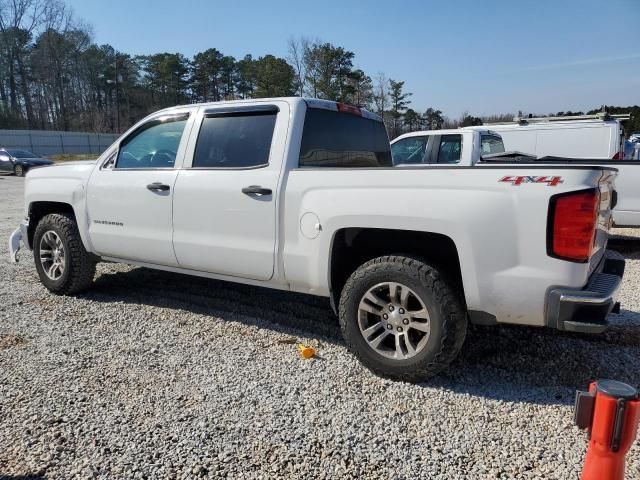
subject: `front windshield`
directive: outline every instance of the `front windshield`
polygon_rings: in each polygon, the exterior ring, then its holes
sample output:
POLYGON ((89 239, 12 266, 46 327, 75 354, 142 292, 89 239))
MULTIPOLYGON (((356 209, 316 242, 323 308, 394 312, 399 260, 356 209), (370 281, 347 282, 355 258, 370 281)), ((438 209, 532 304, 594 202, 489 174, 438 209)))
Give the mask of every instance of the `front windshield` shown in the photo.
POLYGON ((24 150, 7 150, 7 151, 12 157, 17 158, 40 158, 39 156, 31 152, 24 150))

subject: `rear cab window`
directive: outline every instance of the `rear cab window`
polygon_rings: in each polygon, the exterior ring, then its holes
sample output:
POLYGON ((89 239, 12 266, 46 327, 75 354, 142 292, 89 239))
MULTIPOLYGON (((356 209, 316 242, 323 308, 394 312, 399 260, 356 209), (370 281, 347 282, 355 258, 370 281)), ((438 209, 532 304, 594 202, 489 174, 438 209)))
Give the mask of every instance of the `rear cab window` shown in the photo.
POLYGON ((505 152, 504 144, 502 139, 499 135, 487 134, 481 134, 481 155, 485 155, 505 152))
POLYGON ((342 111, 311 107, 307 107, 299 158, 299 167, 354 168, 368 168, 389 167, 393 165, 389 141, 384 124, 380 121, 357 114, 361 111, 353 107, 348 111, 342 111))

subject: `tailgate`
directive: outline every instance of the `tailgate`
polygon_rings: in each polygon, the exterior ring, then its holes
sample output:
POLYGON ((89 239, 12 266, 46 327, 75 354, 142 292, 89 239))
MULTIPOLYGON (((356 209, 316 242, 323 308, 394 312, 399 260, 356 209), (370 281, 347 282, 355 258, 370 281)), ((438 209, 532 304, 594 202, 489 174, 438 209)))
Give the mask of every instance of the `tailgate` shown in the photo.
POLYGON ((617 170, 602 170, 602 175, 599 181, 600 200, 600 204, 597 228, 594 241, 594 248, 592 256, 589 263, 589 274, 591 274, 598 266, 603 258, 606 248, 610 229, 612 222, 612 210, 615 205, 615 179, 617 175, 617 170))

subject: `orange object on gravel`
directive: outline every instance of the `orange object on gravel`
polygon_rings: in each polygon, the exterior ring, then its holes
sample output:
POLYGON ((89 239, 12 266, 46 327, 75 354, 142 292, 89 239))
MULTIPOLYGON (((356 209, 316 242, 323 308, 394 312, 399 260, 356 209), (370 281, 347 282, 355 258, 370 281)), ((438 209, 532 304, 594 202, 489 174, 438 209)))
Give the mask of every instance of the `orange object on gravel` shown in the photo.
POLYGON ((300 354, 304 359, 309 359, 314 357, 316 353, 316 350, 312 347, 301 344, 299 344, 298 347, 300 354))

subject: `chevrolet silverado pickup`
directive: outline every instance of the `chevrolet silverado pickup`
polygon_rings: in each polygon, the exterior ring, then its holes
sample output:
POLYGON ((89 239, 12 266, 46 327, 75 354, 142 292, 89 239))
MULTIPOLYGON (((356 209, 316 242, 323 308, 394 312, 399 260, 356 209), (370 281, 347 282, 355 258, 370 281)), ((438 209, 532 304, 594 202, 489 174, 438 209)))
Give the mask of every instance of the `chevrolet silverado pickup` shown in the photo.
POLYGON ((434 376, 451 362, 462 347, 468 322, 484 324, 509 323, 595 333, 606 328, 608 314, 614 309, 625 262, 606 251, 614 172, 610 168, 529 165, 487 166, 471 169, 414 167, 394 168, 385 126, 379 117, 363 109, 330 101, 295 98, 277 98, 181 106, 159 111, 136 124, 94 162, 69 163, 30 170, 25 182, 25 218, 10 239, 10 253, 15 262, 21 243, 33 250, 36 271, 45 287, 55 294, 73 294, 90 287, 98 261, 110 261, 327 297, 337 313, 347 346, 372 372, 412 382, 434 376))
MULTIPOLYGON (((553 156, 536 156, 535 149, 530 148, 531 139, 521 142, 507 143, 502 137, 502 133, 493 129, 503 127, 499 125, 485 125, 487 126, 465 127, 460 129, 421 131, 408 133, 394 139, 391 146, 395 165, 400 166, 422 164, 435 166, 468 167, 490 162, 495 165, 516 162, 520 162, 554 165, 574 165, 598 166, 619 170, 615 182, 617 202, 612 212, 613 225, 617 227, 640 227, 640 190, 636 187, 640 182, 640 161, 636 160, 580 158, 569 158, 553 156)), ((597 139, 604 133, 607 147, 610 135, 615 139, 620 134, 617 130, 612 133, 608 129, 603 131, 597 139)), ((549 135, 555 134, 553 128, 560 129, 559 125, 553 123, 545 127, 549 135)), ((587 135, 591 132, 587 130, 582 135, 587 135)), ((564 145, 565 150, 571 147, 564 145)))

